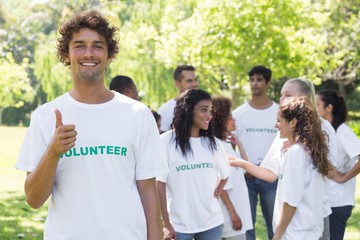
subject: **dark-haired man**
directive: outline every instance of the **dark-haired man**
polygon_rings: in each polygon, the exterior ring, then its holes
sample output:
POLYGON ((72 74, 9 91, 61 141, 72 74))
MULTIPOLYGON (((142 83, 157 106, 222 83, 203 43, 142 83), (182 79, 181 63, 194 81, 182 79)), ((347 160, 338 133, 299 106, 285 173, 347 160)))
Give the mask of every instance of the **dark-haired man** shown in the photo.
MULTIPOLYGON (((250 162, 259 166, 271 145, 276 135, 277 131, 275 127, 278 105, 274 102, 270 100, 267 94, 267 90, 270 85, 271 75, 271 70, 261 65, 259 65, 252 68, 248 73, 252 96, 251 100, 241 105, 233 111, 233 116, 236 121, 236 135, 242 144, 250 162)), ((272 239, 273 235, 272 222, 275 197, 276 193, 277 181, 273 183, 269 183, 247 174, 246 178, 249 194, 253 223, 256 223, 256 209, 258 196, 260 196, 260 203, 267 228, 268 238, 272 239)), ((255 240, 255 229, 247 231, 246 238, 249 240, 255 240)))
MULTIPOLYGON (((178 96, 187 90, 199 87, 198 86, 198 79, 195 72, 196 69, 190 65, 179 65, 175 70, 173 75, 175 87, 178 89, 178 96)), ((175 104, 176 106, 176 97, 175 99, 171 99, 161 106, 158 110, 158 112, 161 116, 161 123, 160 127, 162 132, 167 131, 171 129, 171 124, 173 119, 175 104)))
POLYGON ((111 81, 109 87, 110 90, 113 90, 118 92, 135 100, 138 100, 138 93, 137 88, 134 82, 130 77, 122 75, 116 75, 111 81))
POLYGON ((107 20, 97 11, 79 12, 62 26, 57 48, 60 60, 71 69, 72 87, 70 91, 52 101, 37 108, 32 115, 30 126, 22 147, 16 167, 28 172, 25 184, 26 200, 32 208, 40 208, 50 196, 49 208, 44 230, 44 240, 75 239, 97 240, 102 239, 147 239, 158 240, 162 238, 158 196, 155 185, 155 176, 167 171, 167 167, 163 161, 160 139, 154 119, 150 111, 145 105, 106 88, 104 84, 105 69, 118 52, 117 41, 115 37, 116 28, 111 26, 107 20))

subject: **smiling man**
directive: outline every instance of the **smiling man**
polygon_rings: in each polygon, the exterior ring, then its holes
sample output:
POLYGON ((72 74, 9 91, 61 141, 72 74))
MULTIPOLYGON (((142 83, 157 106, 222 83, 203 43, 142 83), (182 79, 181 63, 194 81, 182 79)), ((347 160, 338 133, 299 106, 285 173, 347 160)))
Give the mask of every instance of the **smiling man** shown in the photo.
MULTIPOLYGON (((242 144, 250 162, 257 165, 261 163, 272 143, 276 135, 277 131, 275 127, 278 105, 274 102, 270 100, 267 94, 267 90, 270 85, 272 71, 261 64, 252 68, 248 73, 252 96, 250 101, 243 104, 233 111, 233 116, 236 121, 236 135, 242 144)), ((277 182, 271 183, 266 182, 249 174, 246 174, 246 182, 248 187, 251 210, 254 225, 256 221, 256 209, 258 196, 260 196, 260 203, 267 228, 268 239, 272 239, 273 234, 272 225, 272 221, 277 182)), ((247 240, 255 240, 255 230, 248 230, 246 236, 247 240)))
POLYGON ((44 230, 44 239, 56 240, 61 239, 72 240, 85 239, 89 240, 106 239, 128 239, 139 240, 146 239, 161 240, 161 227, 158 197, 155 184, 155 176, 168 172, 163 158, 160 140, 154 117, 145 105, 106 88, 104 82, 106 68, 118 52, 118 42, 115 38, 116 29, 97 11, 80 12, 62 26, 57 48, 60 60, 70 68, 72 79, 72 89, 56 99, 37 108, 32 115, 30 126, 22 147, 16 167, 28 173, 25 183, 26 200, 31 207, 39 208, 49 199, 49 208, 44 230))

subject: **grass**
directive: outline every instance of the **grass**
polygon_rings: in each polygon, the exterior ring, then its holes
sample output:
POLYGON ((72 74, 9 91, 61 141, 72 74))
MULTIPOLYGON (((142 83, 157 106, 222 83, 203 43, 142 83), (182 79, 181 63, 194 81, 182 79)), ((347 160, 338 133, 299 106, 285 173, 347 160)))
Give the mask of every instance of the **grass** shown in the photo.
MULTIPOLYGON (((26 202, 23 191, 23 186, 26 173, 19 171, 14 168, 21 145, 27 129, 23 127, 10 127, 0 126, 0 240, 13 240, 17 239, 32 240, 43 239, 43 227, 47 212, 46 206, 36 210, 29 207, 26 202)), ((345 237, 344 240, 355 240, 360 239, 360 228, 359 224, 360 220, 360 178, 358 177, 357 181, 356 202, 357 204, 353 210, 352 215, 348 221, 345 237)), ((266 239, 266 231, 263 219, 261 213, 261 209, 258 209, 256 227, 257 239, 266 239)), ((359 127, 360 125, 352 122, 351 127, 359 127)))

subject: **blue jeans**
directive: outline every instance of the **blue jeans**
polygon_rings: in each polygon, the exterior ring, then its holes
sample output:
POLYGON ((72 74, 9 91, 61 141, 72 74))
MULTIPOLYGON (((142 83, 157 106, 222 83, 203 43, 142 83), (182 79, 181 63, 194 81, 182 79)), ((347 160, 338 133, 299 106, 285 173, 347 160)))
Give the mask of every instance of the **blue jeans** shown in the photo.
POLYGON ((349 205, 347 206, 337 207, 333 207, 331 208, 332 212, 329 217, 330 221, 330 239, 333 240, 342 240, 344 236, 347 221, 351 214, 353 208, 354 207, 349 205))
POLYGON ((254 227, 254 229, 247 231, 246 236, 247 240, 255 240, 256 238, 255 229, 256 215, 258 195, 260 196, 260 203, 264 219, 266 224, 267 230, 268 239, 271 240, 274 234, 273 232, 272 223, 274 206, 277 186, 277 180, 273 183, 269 183, 255 177, 245 177, 248 189, 251 209, 252 218, 254 227))
POLYGON ((200 240, 221 240, 222 231, 223 229, 223 225, 220 225, 218 226, 205 231, 197 233, 182 233, 176 232, 176 234, 177 240, 193 240, 191 239, 200 240))

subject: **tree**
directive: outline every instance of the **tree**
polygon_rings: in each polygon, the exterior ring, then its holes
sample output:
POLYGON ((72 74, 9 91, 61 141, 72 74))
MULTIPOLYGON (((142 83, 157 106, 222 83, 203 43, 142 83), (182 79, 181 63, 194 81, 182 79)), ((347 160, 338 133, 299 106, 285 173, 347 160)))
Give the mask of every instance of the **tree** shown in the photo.
POLYGON ((27 65, 26 58, 21 65, 15 63, 12 56, 9 52, 6 58, 0 58, 0 121, 0 125, 2 121, 2 114, 3 110, 7 107, 16 107, 18 108, 24 105, 24 102, 33 100, 34 92, 30 85, 30 80, 26 71, 27 65))

